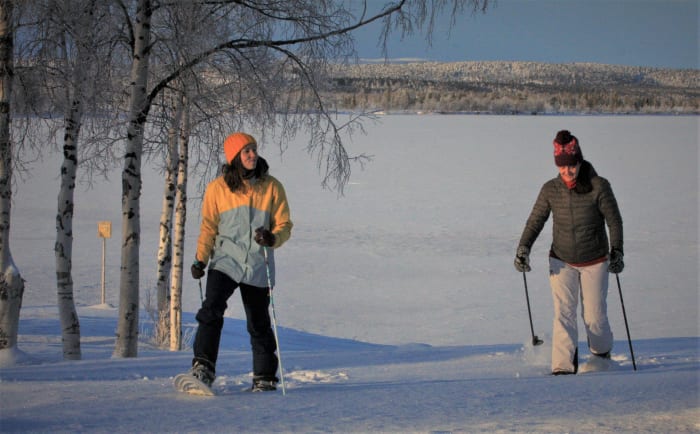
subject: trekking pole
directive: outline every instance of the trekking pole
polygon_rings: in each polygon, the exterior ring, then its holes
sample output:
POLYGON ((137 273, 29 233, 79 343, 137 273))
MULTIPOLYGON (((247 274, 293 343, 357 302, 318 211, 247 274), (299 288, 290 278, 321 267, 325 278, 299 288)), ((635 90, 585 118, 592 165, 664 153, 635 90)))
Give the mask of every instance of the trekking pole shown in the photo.
POLYGON ((619 274, 615 273, 618 288, 621 304, 625 326, 627 334, 628 342, 632 360, 633 368, 636 372, 637 369, 633 349, 632 343, 630 335, 628 323, 622 294, 619 276, 619 274))
POLYGON ((544 341, 534 334, 534 330, 532 317, 530 305, 528 289, 525 271, 522 271, 525 290, 527 304, 529 319, 530 326, 532 338, 532 342, 533 346, 541 345, 544 341))
POLYGON ((275 340, 277 348, 278 357, 279 361, 279 367, 282 389, 283 395, 286 395, 286 391, 282 361, 281 352, 278 335, 276 321, 275 309, 274 305, 273 288, 271 282, 270 270, 269 266, 268 255, 267 247, 263 247, 265 262, 268 284, 268 292, 272 314, 272 321, 275 340))
POLYGON ((199 280, 198 278, 199 286, 200 302, 203 303, 203 295, 202 288, 201 277, 199 280))

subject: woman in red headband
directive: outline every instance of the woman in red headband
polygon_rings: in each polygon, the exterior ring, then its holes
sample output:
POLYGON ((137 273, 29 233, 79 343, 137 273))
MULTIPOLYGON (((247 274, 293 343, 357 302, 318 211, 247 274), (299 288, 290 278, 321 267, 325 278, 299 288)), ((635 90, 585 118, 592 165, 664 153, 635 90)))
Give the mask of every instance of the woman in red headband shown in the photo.
POLYGON ((554 311, 551 370, 553 375, 574 374, 578 373, 578 347, 577 310, 579 297, 582 304, 582 315, 586 330, 589 349, 593 355, 590 364, 604 367, 609 364, 613 338, 607 316, 608 273, 621 273, 624 267, 623 256, 623 226, 618 204, 608 181, 598 175, 591 164, 583 158, 578 139, 566 130, 558 131, 553 143, 555 163, 560 174, 543 185, 522 233, 514 262, 517 271, 530 272, 529 257, 530 249, 543 228, 551 213, 553 217, 553 239, 549 254, 550 283, 553 297, 554 311))

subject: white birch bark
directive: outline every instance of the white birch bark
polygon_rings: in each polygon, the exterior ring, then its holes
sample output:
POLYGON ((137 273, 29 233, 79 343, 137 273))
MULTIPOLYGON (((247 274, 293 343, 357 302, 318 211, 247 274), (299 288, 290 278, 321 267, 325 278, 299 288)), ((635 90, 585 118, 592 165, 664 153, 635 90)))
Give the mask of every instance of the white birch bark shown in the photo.
POLYGON ((24 281, 12 259, 9 242, 11 215, 11 206, 12 154, 13 150, 10 132, 11 118, 10 106, 13 71, 13 53, 14 33, 12 24, 13 0, 0 0, 0 350, 16 347, 18 334, 20 312, 24 287, 24 281))
POLYGON ((182 114, 182 103, 180 99, 176 103, 174 120, 169 130, 166 163, 165 182, 160 223, 159 249, 157 255, 157 295, 158 309, 160 313, 168 309, 169 279, 172 261, 172 220, 175 203, 178 163, 178 140, 182 114))
POLYGON ((156 333, 159 345, 169 345, 170 321, 170 298, 169 287, 172 264, 172 222, 176 196, 178 161, 178 140, 183 109, 183 101, 179 97, 175 103, 175 111, 172 123, 168 133, 168 143, 166 161, 165 183, 159 229, 159 246, 157 256, 157 268, 156 272, 157 286, 157 300, 156 333))
MULTIPOLYGON (((81 89, 86 78, 85 68, 80 67, 90 61, 92 40, 90 36, 93 23, 94 1, 85 2, 83 10, 76 11, 80 14, 75 31, 76 57, 73 63, 71 85, 66 91, 69 108, 65 118, 65 129, 63 151, 64 158, 60 172, 61 180, 57 203, 55 253, 58 308, 62 334, 63 354, 65 360, 81 360, 80 333, 80 322, 75 306, 72 273, 73 222, 74 208, 74 194, 78 163, 78 147, 84 104, 81 89)), ((67 65, 70 60, 66 54, 67 65)))
POLYGON ((134 28, 134 50, 131 74, 129 120, 122 178, 122 233, 119 312, 115 350, 114 355, 118 357, 137 357, 138 349, 139 305, 139 269, 140 223, 141 165, 144 129, 148 111, 147 102, 147 81, 150 45, 150 23, 152 8, 150 0, 138 0, 134 28))
POLYGON ((171 278, 170 335, 170 351, 180 351, 182 346, 181 337, 182 288, 186 216, 188 157, 189 153, 190 121, 188 106, 185 100, 184 109, 184 115, 179 142, 180 146, 179 151, 176 204, 173 247, 173 262, 171 278))
POLYGON ((58 308, 61 327, 64 359, 77 360, 81 359, 80 338, 80 323, 74 303, 72 273, 72 248, 73 240, 72 225, 74 206, 74 192, 77 167, 77 142, 80 126, 80 101, 72 101, 70 113, 66 119, 64 146, 64 159, 60 171, 61 182, 57 202, 55 255, 56 265, 56 275, 58 308))

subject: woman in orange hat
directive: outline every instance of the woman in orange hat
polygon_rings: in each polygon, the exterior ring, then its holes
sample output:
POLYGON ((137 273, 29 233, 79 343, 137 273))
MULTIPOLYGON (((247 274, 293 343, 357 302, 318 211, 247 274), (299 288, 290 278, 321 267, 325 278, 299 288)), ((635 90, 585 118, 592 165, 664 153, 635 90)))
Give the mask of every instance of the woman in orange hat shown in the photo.
POLYGON ((240 288, 253 355, 253 391, 276 390, 278 362, 275 341, 269 313, 268 279, 264 249, 268 249, 269 283, 274 286, 275 272, 274 251, 289 239, 292 227, 285 190, 280 182, 268 173, 269 165, 258 153, 256 140, 247 133, 237 132, 227 137, 223 146, 226 159, 222 174, 207 186, 202 204, 200 229, 195 260, 191 268, 192 276, 196 279, 203 277, 208 263, 206 295, 196 316, 198 327, 193 347, 194 354, 191 373, 210 387, 214 379, 224 314, 228 300, 236 288, 240 288))

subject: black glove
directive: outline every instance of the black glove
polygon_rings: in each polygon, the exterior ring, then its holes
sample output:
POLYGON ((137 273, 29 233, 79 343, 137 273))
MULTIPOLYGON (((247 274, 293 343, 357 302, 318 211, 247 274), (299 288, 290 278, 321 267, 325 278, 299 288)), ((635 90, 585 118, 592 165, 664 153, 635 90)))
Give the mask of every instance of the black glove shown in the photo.
POLYGON ((613 248, 610 253, 609 257, 609 261, 608 272, 617 274, 622 272, 624 268, 623 253, 620 249, 613 248))
POLYGON ((517 271, 522 272, 527 272, 531 271, 529 263, 529 257, 530 249, 526 246, 519 246, 517 250, 516 256, 514 261, 514 265, 517 271))
POLYGON ((206 265, 202 262, 198 260, 195 260, 191 267, 191 273, 193 278, 196 279, 201 279, 205 274, 205 267, 206 265))
POLYGON ((260 227, 255 230, 255 235, 254 239, 259 245, 267 247, 272 247, 275 243, 276 239, 274 235, 268 230, 262 227, 260 227))

